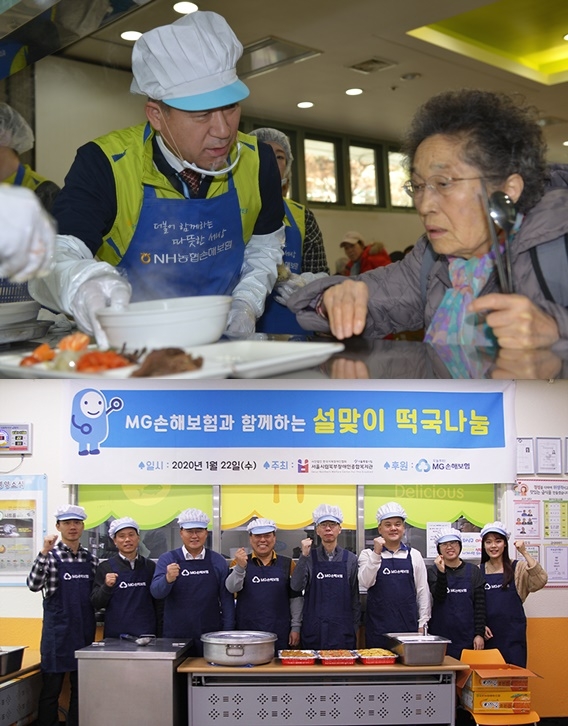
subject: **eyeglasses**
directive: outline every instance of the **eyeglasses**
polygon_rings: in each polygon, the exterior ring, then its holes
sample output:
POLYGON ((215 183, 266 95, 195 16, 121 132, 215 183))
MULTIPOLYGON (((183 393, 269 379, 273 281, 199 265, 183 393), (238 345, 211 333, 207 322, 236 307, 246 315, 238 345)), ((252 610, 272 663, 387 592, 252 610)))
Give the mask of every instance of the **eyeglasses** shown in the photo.
POLYGON ((322 528, 323 529, 332 529, 340 526, 338 523, 329 521, 323 521, 325 522, 320 522, 317 526, 322 528))
POLYGON ((433 175, 422 183, 417 183, 411 180, 404 183, 402 187, 407 194, 414 200, 421 199, 426 189, 427 188, 441 196, 446 196, 450 195, 456 182, 474 180, 480 180, 490 178, 498 178, 494 176, 488 177, 454 178, 438 175, 433 175))

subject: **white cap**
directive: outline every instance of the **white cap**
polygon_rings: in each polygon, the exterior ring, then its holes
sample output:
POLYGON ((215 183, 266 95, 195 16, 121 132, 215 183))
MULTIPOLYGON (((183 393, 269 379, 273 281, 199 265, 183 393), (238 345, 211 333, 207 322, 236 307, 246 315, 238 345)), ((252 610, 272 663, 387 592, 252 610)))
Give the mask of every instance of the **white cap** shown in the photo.
POLYGON ((16 153, 21 154, 33 148, 34 144, 34 134, 29 124, 16 110, 6 103, 0 103, 0 146, 13 149, 16 153))
POLYGON ((406 521, 407 517, 406 511, 402 507, 402 506, 395 502, 389 502, 378 508, 376 516, 378 524, 379 523, 386 519, 393 518, 400 518, 406 521))
POLYGON ((66 505, 58 508, 54 515, 57 521, 74 519, 84 521, 87 517, 87 515, 84 508, 77 505, 66 505))
POLYGON ((436 539, 435 543, 436 545, 447 542, 453 541, 457 541, 462 542, 462 536, 460 531, 456 529, 452 528, 446 528, 441 530, 436 539))
POLYGON ((487 534, 491 532, 501 534, 507 539, 509 538, 510 534, 506 529, 505 525, 500 521, 495 521, 495 522, 487 524, 481 529, 481 539, 487 534))
POLYGON ((243 47, 224 18, 216 13, 208 11, 199 11, 186 15, 170 25, 157 27, 143 34, 135 43, 132 55, 132 70, 134 77, 130 88, 131 92, 144 95, 178 109, 190 111, 203 111, 237 103, 249 95, 249 88, 237 78, 236 65, 243 52, 243 47))
POLYGON ((340 508, 333 505, 321 504, 313 511, 312 515, 314 523, 317 525, 324 521, 332 521, 341 524, 343 521, 343 514, 340 508))
POLYGON ((179 527, 185 529, 202 528, 206 529, 210 521, 209 517, 202 511, 198 509, 190 508, 181 512, 177 520, 179 527))
POLYGON ((140 530, 139 526, 135 520, 129 517, 124 517, 113 520, 109 526, 109 535, 112 539, 121 530, 127 528, 131 528, 135 529, 138 534, 140 530))
POLYGON ((256 518, 251 521, 247 526, 247 531, 251 534, 257 535, 264 534, 276 531, 276 524, 271 520, 263 518, 256 518))
POLYGON ((290 139, 285 133, 277 129, 269 127, 261 127, 250 132, 250 135, 254 136, 260 140, 268 143, 272 142, 277 144, 283 149, 286 159, 286 168, 282 178, 289 181, 291 173, 292 163, 294 159, 291 148, 290 139))

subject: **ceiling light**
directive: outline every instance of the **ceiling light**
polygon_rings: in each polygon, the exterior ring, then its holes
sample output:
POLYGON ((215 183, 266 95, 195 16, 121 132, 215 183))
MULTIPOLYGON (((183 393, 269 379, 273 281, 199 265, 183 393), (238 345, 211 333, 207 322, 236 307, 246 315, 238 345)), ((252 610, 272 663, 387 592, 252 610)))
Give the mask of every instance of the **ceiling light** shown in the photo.
POLYGON ((391 68, 396 65, 396 63, 387 59, 376 57, 372 58, 350 66, 351 69, 361 73, 366 74, 391 68))
POLYGON ((568 34, 567 34, 562 38, 566 41, 568 41, 568 34))
POLYGON ((568 140, 563 142, 563 146, 568 146, 568 140))
POLYGON ((122 35, 120 36, 123 40, 135 42, 142 34, 141 32, 135 31, 126 31, 120 34, 122 35))
POLYGON ((352 88, 345 91, 346 95, 353 96, 361 95, 363 92, 363 90, 359 88, 352 88))
POLYGON ((186 15, 194 12, 198 10, 198 6, 192 2, 179 2, 174 4, 173 8, 175 12, 186 15))
POLYGON ((297 107, 303 109, 305 109, 313 107, 314 104, 311 102, 307 101, 305 102, 301 102, 297 104, 297 107))
POLYGON ((248 45, 244 47, 243 54, 237 65, 237 74, 239 78, 249 78, 269 72, 287 64, 294 63, 321 55, 321 51, 294 43, 273 36, 269 36, 261 40, 248 45))

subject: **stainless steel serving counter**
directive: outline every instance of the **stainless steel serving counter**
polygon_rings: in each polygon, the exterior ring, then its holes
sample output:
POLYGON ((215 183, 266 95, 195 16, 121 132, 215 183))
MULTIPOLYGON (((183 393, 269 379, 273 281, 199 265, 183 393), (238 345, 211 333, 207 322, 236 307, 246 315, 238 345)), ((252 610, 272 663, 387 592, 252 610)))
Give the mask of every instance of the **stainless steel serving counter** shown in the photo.
POLYGON ((267 723, 298 726, 371 724, 384 723, 394 726, 401 724, 431 724, 453 726, 455 722, 456 696, 456 671, 467 669, 467 665, 447 656, 440 666, 406 666, 402 665, 376 666, 359 664, 338 666, 285 666, 277 659, 266 665, 247 667, 212 666, 201 658, 186 659, 177 670, 187 676, 189 726, 211 726, 215 724, 263 726, 267 723))
POLYGON ((184 694, 185 686, 183 677, 176 672, 182 662, 191 643, 158 638, 154 645, 140 646, 128 641, 109 638, 77 651, 79 687, 79 719, 82 726, 100 726, 104 724, 132 723, 138 726, 185 726, 187 719, 184 694))

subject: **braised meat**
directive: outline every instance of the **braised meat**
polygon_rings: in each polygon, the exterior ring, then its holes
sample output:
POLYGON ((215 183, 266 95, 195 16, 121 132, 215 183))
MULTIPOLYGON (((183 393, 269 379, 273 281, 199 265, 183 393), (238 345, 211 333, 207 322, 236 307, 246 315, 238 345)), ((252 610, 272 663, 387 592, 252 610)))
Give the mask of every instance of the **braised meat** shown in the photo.
POLYGON ((131 375, 131 377, 143 377, 162 376, 197 370, 201 368, 204 360, 200 357, 194 357, 180 348, 171 347, 169 348, 157 349, 150 352, 139 367, 131 375))

